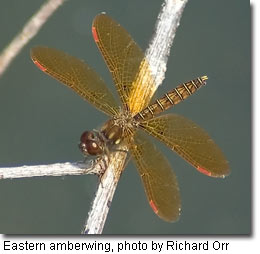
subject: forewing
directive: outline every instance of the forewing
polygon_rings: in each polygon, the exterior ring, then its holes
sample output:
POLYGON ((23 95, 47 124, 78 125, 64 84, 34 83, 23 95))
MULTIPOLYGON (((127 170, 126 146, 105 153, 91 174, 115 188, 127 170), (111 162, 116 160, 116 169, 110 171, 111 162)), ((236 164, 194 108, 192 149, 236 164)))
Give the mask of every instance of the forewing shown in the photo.
POLYGON ((157 215, 161 218, 167 221, 176 221, 180 215, 181 204, 178 183, 175 175, 167 159, 163 155, 147 138, 141 131, 137 131, 134 138, 134 141, 130 147, 130 150, 133 156, 136 165, 142 180, 149 203, 152 208, 157 215))
POLYGON ((220 149, 203 129, 193 122, 185 117, 173 114, 168 114, 140 123, 140 127, 169 146, 173 150, 186 160, 198 170, 207 175, 215 177, 224 177, 230 173, 229 165, 224 155, 220 149))
POLYGON ((149 70, 149 65, 144 56, 143 52, 123 27, 111 18, 105 14, 101 14, 96 16, 93 22, 92 29, 94 39, 103 56, 106 63, 112 75, 115 85, 125 109, 129 109, 133 114, 137 113, 147 106, 153 94, 153 86, 150 84, 154 82, 149 70))
POLYGON ((105 113, 109 115, 115 115, 118 111, 118 105, 114 98, 112 94, 108 89, 104 82, 95 71, 90 68, 87 64, 75 57, 69 55, 63 52, 56 49, 44 47, 36 47, 31 50, 31 57, 33 61, 40 69, 59 81, 68 86, 85 99, 96 107, 105 113))

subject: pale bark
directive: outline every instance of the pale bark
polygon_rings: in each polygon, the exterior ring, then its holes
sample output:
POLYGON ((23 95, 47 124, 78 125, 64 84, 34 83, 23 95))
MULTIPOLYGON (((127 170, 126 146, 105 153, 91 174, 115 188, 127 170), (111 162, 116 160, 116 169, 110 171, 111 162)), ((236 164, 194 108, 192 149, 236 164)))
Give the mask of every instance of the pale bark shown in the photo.
POLYGON ((48 0, 47 2, 43 4, 39 10, 32 16, 24 26, 21 32, 17 34, 14 38, 5 49, 1 52, 0 57, 0 78, 12 61, 19 53, 22 49, 38 32, 42 26, 48 19, 57 9, 60 5, 62 5, 65 0, 48 0))

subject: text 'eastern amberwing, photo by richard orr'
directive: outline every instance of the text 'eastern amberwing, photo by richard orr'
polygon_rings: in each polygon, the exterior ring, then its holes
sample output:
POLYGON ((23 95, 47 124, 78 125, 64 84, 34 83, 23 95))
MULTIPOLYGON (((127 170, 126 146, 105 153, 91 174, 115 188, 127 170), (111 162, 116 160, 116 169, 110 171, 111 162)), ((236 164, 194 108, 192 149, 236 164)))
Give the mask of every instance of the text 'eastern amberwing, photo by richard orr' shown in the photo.
POLYGON ((229 165, 225 157, 220 149, 203 129, 187 118, 174 114, 167 114, 159 116, 159 114, 182 101, 194 93, 201 87, 206 84, 207 76, 203 76, 181 84, 160 98, 151 103, 152 93, 150 88, 154 81, 153 77, 149 70, 149 65, 142 51, 124 28, 106 14, 100 14, 95 17, 92 27, 93 37, 111 73, 122 104, 119 104, 98 74, 82 61, 59 50, 40 46, 31 49, 31 57, 34 63, 44 72, 71 88, 90 103, 111 117, 99 131, 85 131, 80 138, 80 148, 84 155, 105 156, 110 154, 117 144, 124 143, 128 147, 142 180, 149 203, 156 214, 161 218, 167 221, 176 221, 180 215, 181 201, 176 176, 164 155, 154 146, 145 133, 149 134, 161 141, 187 161, 199 171, 204 174, 214 177, 223 177, 229 174, 229 165), (145 72, 145 83, 143 76, 145 72))

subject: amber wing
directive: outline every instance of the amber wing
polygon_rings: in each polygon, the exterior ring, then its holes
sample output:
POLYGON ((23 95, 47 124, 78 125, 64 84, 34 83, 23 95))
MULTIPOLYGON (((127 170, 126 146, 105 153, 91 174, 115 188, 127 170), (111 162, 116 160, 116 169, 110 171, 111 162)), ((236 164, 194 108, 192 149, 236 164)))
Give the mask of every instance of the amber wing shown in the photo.
POLYGON ((125 109, 129 109, 132 113, 137 113, 147 106, 153 93, 151 86, 153 79, 150 74, 148 62, 146 60, 142 51, 124 28, 110 17, 105 14, 101 14, 96 16, 93 22, 92 29, 94 39, 103 56, 106 63, 111 73, 118 92, 125 109), (144 82, 145 86, 140 83, 144 82))
POLYGON ((173 150, 186 160, 198 170, 207 175, 215 177, 224 177, 230 173, 229 165, 224 155, 220 149, 203 129, 187 118, 173 114, 168 114, 140 123, 141 128, 169 146, 173 150))
POLYGON ((105 113, 109 115, 113 115, 117 114, 119 108, 118 104, 104 82, 96 72, 90 68, 87 64, 75 57, 69 55, 63 52, 56 49, 44 47, 36 47, 31 50, 31 57, 33 61, 40 69, 59 81, 68 86, 85 99, 99 109, 105 113))
POLYGON ((157 215, 161 218, 167 221, 176 221, 180 215, 181 204, 178 183, 175 175, 168 161, 158 149, 151 143, 143 132, 139 130, 135 134, 133 142, 130 146, 130 150, 132 154, 138 170, 142 180, 149 203, 152 208, 157 215))

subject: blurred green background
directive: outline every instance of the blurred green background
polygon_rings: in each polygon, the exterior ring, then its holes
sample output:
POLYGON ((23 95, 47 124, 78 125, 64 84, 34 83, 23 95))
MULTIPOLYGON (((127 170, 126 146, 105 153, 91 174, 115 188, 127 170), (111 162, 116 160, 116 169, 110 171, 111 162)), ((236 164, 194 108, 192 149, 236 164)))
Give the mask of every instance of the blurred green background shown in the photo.
MULTIPOLYGON (((249 1, 239 0, 221 1, 197 0, 188 2, 173 44, 165 80, 158 93, 160 95, 176 86, 180 83, 202 75, 209 75, 209 80, 206 87, 170 111, 179 113, 193 120, 206 130, 221 148, 230 162, 232 173, 225 179, 210 178, 200 173, 164 146, 158 144, 170 161, 177 175, 180 187, 182 200, 182 213, 178 223, 167 223, 159 219, 152 211, 146 199, 140 178, 132 163, 128 165, 122 176, 114 197, 104 230, 104 234, 247 234, 251 232, 251 69, 250 48, 251 44, 250 9, 249 1)), ((97 70, 109 86, 114 89, 110 75, 93 40, 91 32, 91 24, 95 15, 101 12, 106 12, 126 28, 140 46, 145 49, 149 43, 162 1, 136 1, 105 0, 89 1, 80 0, 66 2, 49 20, 33 40, 23 50, 0 79, 0 166, 33 165, 82 160, 82 156, 77 146, 81 133, 85 130, 99 127, 108 118, 91 106, 70 90, 36 68, 30 59, 29 53, 31 46, 42 45, 57 48, 84 60, 97 70)), ((92 201, 97 185, 97 176, 76 176, 74 177, 47 177, 27 179, 0 180, 0 233, 53 234, 78 234, 81 230, 92 201)), ((0 51, 6 46, 44 1, 36 0, 5 0, 0 2, 0 51)))

